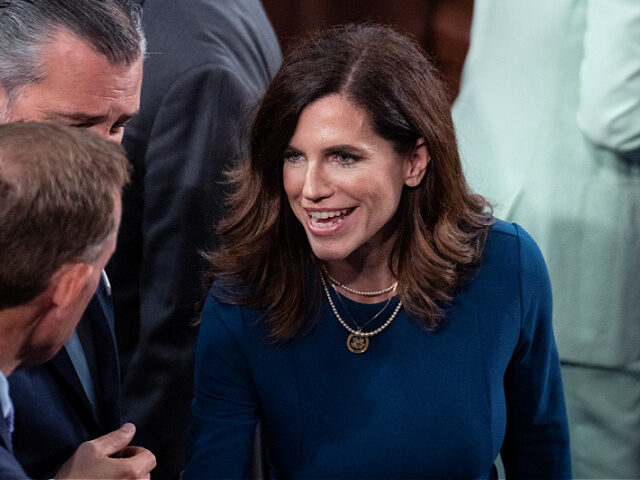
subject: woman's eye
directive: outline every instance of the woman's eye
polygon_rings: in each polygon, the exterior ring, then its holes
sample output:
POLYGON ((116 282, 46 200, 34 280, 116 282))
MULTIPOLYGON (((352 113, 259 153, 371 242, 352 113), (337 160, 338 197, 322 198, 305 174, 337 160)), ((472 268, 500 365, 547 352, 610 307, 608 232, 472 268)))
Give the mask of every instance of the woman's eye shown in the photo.
POLYGON ((285 162, 291 163, 295 163, 301 160, 303 155, 299 152, 285 152, 284 157, 285 162))
POLYGON ((355 163, 357 159, 352 155, 345 153, 336 153, 336 158, 338 162, 339 163, 343 165, 351 165, 355 163))

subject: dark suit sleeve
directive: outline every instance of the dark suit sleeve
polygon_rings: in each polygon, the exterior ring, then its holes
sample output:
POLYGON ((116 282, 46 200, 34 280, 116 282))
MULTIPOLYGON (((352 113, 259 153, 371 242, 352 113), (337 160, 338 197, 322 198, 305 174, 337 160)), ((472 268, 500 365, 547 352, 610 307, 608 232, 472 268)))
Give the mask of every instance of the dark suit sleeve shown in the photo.
POLYGON ((560 368, 552 327, 552 309, 551 288, 545 263, 537 246, 528 234, 518 227, 521 277, 520 286, 521 308, 521 326, 518 344, 505 374, 505 393, 507 404, 507 429, 501 453, 508 479, 562 479, 571 478, 571 471, 568 430, 560 368))
POLYGON ((206 292, 202 287, 201 277, 207 266, 200 252, 212 248, 214 240, 214 224, 222 212, 221 172, 237 154, 238 123, 256 95, 227 68, 216 65, 202 65, 186 72, 174 82, 163 99, 153 124, 144 161, 144 205, 142 223, 142 251, 140 279, 140 338, 124 378, 123 393, 126 402, 125 419, 137 423, 139 435, 136 440, 152 450, 158 458, 158 469, 180 470, 182 465, 167 466, 163 461, 181 462, 189 418, 189 407, 193 392, 193 360, 196 330, 192 325, 197 316, 206 292))

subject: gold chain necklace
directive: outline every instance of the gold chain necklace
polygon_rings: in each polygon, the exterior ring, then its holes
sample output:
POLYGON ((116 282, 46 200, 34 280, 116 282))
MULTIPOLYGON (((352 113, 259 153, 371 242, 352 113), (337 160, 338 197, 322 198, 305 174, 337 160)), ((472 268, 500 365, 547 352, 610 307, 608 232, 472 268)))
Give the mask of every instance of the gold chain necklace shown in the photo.
POLYGON ((343 300, 343 296, 334 285, 331 284, 331 287, 335 293, 343 309, 347 314, 350 319, 355 326, 357 330, 362 330, 368 325, 376 319, 384 312, 391 302, 392 296, 389 297, 382 308, 373 316, 362 325, 358 324, 358 323, 351 313, 349 309, 343 300))
POLYGON ((364 332, 360 329, 357 330, 350 327, 342 318, 336 308, 329 291, 324 275, 320 275, 323 287, 331 308, 339 323, 350 333, 347 339, 347 348, 353 353, 363 353, 368 348, 370 337, 377 335, 386 329, 396 317, 402 306, 402 302, 400 301, 390 316, 380 327, 368 332, 364 332))

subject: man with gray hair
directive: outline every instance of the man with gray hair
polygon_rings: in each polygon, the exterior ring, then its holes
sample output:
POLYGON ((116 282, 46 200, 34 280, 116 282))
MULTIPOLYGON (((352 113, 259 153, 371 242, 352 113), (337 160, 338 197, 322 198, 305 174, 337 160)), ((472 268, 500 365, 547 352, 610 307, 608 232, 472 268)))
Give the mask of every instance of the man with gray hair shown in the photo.
MULTIPOLYGON (((0 0, 0 123, 20 120, 40 120, 91 130, 105 139, 120 143, 125 124, 139 109, 143 57, 145 44, 140 25, 140 10, 127 0, 0 0)), ((14 445, 15 455, 30 476, 50 479, 81 443, 116 429, 120 426, 120 392, 118 362, 113 325, 113 312, 108 281, 103 273, 96 292, 76 330, 62 350, 43 366, 23 370, 13 375, 9 382, 16 407, 14 445)))
MULTIPOLYGON (((99 136, 52 124, 19 122, 0 126, 0 264, 4 265, 0 272, 0 407, 3 417, 0 421, 0 479, 23 478, 27 476, 12 454, 11 435, 14 428, 12 402, 5 377, 20 369, 47 361, 63 346, 74 330, 97 287, 105 265, 115 248, 121 208, 121 190, 129 176, 128 162, 120 146, 103 140, 99 136)), ((56 478, 145 478, 155 464, 155 458, 148 450, 128 445, 136 430, 132 424, 125 424, 121 428, 81 445, 56 474, 56 478)), ((50 398, 38 398, 45 411, 50 398)))

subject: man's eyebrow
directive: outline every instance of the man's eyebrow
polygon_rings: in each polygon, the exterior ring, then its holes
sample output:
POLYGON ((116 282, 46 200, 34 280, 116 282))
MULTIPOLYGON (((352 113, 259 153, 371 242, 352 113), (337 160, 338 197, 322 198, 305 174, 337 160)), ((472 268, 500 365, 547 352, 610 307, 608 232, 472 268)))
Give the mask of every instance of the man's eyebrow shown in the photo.
POLYGON ((59 112, 52 115, 52 117, 65 119, 70 120, 77 123, 100 123, 104 121, 107 117, 107 115, 94 115, 83 113, 69 113, 59 112))
MULTIPOLYGON (((108 115, 95 115, 84 113, 76 112, 72 113, 58 112, 54 114, 53 113, 52 117, 65 119, 71 121, 75 123, 85 123, 94 124, 101 123, 107 119, 108 115)), ((136 111, 130 114, 126 113, 120 116, 117 120, 118 123, 125 123, 138 115, 140 111, 136 111)))

